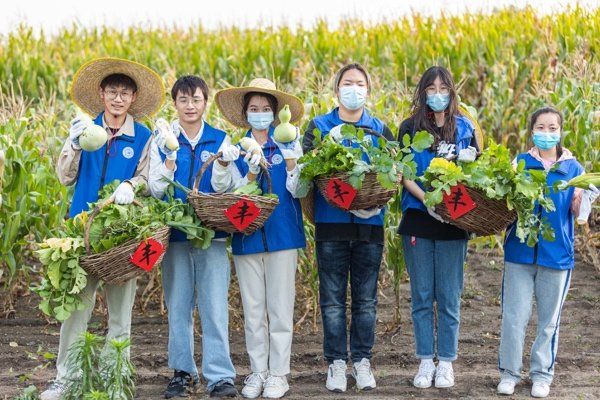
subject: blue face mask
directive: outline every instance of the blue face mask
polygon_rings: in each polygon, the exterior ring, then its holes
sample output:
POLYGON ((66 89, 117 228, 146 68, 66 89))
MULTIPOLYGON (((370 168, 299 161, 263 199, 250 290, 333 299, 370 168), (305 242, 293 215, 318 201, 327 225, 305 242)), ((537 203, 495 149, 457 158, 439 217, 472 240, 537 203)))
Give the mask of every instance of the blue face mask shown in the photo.
POLYGON ((450 94, 438 94, 433 95, 427 95, 427 99, 426 104, 435 112, 443 112, 448 107, 450 99, 450 94))
POLYGON ((354 86, 343 86, 339 88, 339 98, 342 105, 346 108, 353 111, 359 109, 365 105, 367 94, 367 88, 353 85, 354 86))
POLYGON ((247 120, 251 127, 257 130, 264 130, 268 129, 271 124, 274 120, 274 116, 273 112, 247 112, 247 120))
POLYGON ((533 134, 533 142, 535 146, 542 150, 549 150, 556 146, 560 141, 560 137, 561 137, 560 133, 556 132, 552 132, 535 131, 533 134))

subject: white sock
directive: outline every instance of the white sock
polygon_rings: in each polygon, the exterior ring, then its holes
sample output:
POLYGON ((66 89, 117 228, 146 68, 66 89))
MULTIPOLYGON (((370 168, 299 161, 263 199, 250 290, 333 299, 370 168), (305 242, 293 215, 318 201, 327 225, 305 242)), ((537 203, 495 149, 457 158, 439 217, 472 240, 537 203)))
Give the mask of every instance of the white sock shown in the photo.
POLYGON ((449 369, 452 369, 452 362, 450 361, 444 361, 440 360, 438 364, 439 367, 441 367, 443 366, 449 369))
POLYGON ((433 359, 421 359, 421 366, 427 366, 435 368, 435 363, 434 365, 433 359))

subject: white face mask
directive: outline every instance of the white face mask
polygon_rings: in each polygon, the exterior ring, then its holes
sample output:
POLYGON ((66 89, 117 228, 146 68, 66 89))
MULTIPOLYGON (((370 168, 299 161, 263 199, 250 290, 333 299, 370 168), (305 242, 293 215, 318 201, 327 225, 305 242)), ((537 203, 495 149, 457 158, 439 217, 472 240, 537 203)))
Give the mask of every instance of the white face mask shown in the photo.
POLYGON ((247 112, 247 118, 248 122, 254 129, 259 130, 264 130, 268 129, 271 124, 274 120, 274 116, 273 112, 247 112))
POLYGON ((354 85, 352 86, 343 86, 339 88, 339 98, 342 105, 346 108, 350 110, 357 110, 364 106, 366 101, 367 93, 367 88, 354 85))

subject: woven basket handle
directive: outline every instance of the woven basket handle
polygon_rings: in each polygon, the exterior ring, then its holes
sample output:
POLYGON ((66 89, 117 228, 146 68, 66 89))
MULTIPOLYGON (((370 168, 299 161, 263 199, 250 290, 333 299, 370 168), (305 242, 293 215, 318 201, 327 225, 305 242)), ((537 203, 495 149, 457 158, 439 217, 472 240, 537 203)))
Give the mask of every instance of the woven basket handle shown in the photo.
MULTIPOLYGON (((193 192, 196 193, 198 192, 200 183, 203 175, 209 165, 222 156, 222 152, 218 152, 210 157, 202 166, 198 172, 195 179, 193 187, 193 192)), ((272 193, 272 182, 267 166, 266 161, 263 156, 260 162, 260 166, 263 171, 268 183, 268 193, 272 193)), ((244 156, 248 153, 242 150, 240 152, 240 156, 244 156)))
MULTIPOLYGON (((89 215, 86 223, 84 229, 84 242, 86 250, 86 255, 91 255, 91 250, 89 240, 89 231, 93 220, 96 215, 98 215, 101 210, 106 206, 110 204, 114 203, 114 198, 112 197, 105 201, 97 204, 97 205, 89 215)), ((143 204, 138 201, 134 199, 132 203, 136 206, 143 208, 143 204)))

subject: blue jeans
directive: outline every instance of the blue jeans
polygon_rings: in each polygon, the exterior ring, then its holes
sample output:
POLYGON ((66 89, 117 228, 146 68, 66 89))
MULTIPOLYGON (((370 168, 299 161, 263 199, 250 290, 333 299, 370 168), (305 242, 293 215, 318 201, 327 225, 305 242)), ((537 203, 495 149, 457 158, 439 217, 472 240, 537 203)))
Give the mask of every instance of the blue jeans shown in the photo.
POLYGON ((435 345, 435 323, 434 302, 437 302, 437 355, 439 360, 446 361, 454 361, 457 357, 458 342, 460 319, 460 304, 463 287, 463 270, 467 247, 467 240, 433 240, 403 235, 403 243, 404 255, 410 279, 413 324, 416 347, 416 356, 420 359, 432 359, 436 356, 435 345))
POLYGON ((194 344, 193 311, 197 301, 202 329, 202 373, 208 382, 209 392, 220 381, 234 382, 236 375, 230 356, 228 332, 228 288, 230 276, 230 265, 224 241, 214 241, 207 250, 193 248, 188 240, 184 242, 171 242, 162 263, 162 275, 165 301, 168 310, 169 332, 168 350, 169 368, 185 371, 194 376, 199 375, 194 359, 194 344))
POLYGON ((525 336, 532 309, 533 298, 535 297, 537 313, 537 328, 535 340, 531 348, 529 375, 532 381, 542 381, 552 383, 554 372, 554 364, 557 351, 561 310, 569 289, 571 276, 571 270, 559 270, 536 265, 505 262, 502 290, 502 315, 500 348, 498 361, 502 379, 510 379, 517 382, 521 379, 522 360, 525 336))
POLYGON ((350 349, 352 362, 357 362, 364 358, 371 359, 375 333, 377 296, 377 287, 378 275, 382 257, 383 245, 373 243, 354 241, 330 241, 316 243, 316 251, 320 284, 319 288, 321 309, 324 331, 324 357, 330 362, 340 359, 348 361, 347 344, 346 303, 348 278, 350 274, 351 294, 351 310, 350 349))

